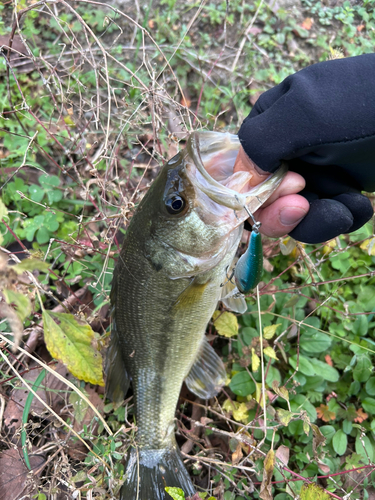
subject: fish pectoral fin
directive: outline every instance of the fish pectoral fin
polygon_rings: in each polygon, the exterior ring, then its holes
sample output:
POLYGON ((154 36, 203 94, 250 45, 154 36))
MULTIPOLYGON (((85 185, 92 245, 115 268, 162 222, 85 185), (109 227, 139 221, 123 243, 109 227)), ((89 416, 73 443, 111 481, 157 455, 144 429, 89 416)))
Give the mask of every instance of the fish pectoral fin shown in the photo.
POLYGON ((206 399, 216 396, 224 384, 227 377, 225 368, 222 361, 208 342, 204 339, 199 352, 198 356, 185 380, 185 382, 189 390, 199 397, 206 399))
POLYGON ((222 294, 220 300, 225 306, 227 308, 237 313, 244 314, 247 310, 247 304, 245 299, 243 295, 239 293, 239 292, 235 284, 228 280, 222 288, 222 294))
POLYGON ((128 374, 122 357, 115 322, 113 320, 111 335, 111 341, 106 353, 105 366, 104 370, 105 376, 105 393, 108 398, 115 403, 119 403, 124 400, 130 385, 130 378, 128 374))

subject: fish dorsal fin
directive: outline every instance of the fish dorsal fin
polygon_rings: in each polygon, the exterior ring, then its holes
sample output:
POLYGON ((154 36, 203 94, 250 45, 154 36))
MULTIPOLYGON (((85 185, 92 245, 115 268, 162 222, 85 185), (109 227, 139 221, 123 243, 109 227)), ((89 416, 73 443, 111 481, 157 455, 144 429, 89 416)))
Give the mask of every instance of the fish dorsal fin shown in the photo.
POLYGON ((247 310, 247 304, 245 299, 243 295, 238 293, 238 290, 235 284, 228 280, 222 288, 222 294, 220 300, 225 306, 227 308, 237 313, 244 314, 247 310))
POLYGON ((115 403, 119 403, 124 400, 130 385, 130 379, 124 364, 121 353, 118 337, 118 333, 116 329, 115 321, 113 320, 112 324, 111 341, 106 353, 105 366, 104 373, 105 371, 105 393, 108 398, 115 403))
POLYGON ((204 339, 199 351, 198 356, 185 380, 185 382, 189 390, 199 397, 206 399, 216 396, 224 384, 227 376, 225 368, 222 361, 208 342, 204 339))

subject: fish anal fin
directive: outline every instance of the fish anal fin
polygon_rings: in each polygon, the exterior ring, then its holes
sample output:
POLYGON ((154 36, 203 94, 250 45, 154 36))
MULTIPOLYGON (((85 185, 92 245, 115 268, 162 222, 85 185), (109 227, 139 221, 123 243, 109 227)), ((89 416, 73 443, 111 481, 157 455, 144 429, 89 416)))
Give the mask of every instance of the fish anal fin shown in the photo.
POLYGON ((208 342, 204 339, 199 352, 198 356, 185 380, 185 382, 189 390, 199 397, 206 399, 216 396, 224 384, 227 376, 223 362, 208 342))
POLYGON ((115 403, 120 403, 124 400, 130 385, 130 378, 128 374, 121 354, 121 350, 118 339, 118 332, 117 332, 115 323, 113 320, 111 335, 111 341, 106 353, 105 366, 104 373, 105 371, 105 393, 108 398, 115 403))

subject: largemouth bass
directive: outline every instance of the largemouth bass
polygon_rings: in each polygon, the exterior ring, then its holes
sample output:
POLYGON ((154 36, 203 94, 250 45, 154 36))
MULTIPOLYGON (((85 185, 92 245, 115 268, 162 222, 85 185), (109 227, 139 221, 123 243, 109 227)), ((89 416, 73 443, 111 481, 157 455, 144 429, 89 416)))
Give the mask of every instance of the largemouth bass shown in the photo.
MULTIPOLYGON (((243 230, 243 223, 248 216, 244 206, 253 213, 266 201, 282 180, 285 171, 281 169, 257 187, 251 187, 251 173, 232 171, 240 145, 237 136, 212 132, 200 132, 190 135, 186 148, 166 163, 140 204, 130 223, 114 274, 111 296, 112 310, 112 332, 106 367, 108 395, 117 401, 124 397, 131 379, 134 394, 135 418, 137 427, 136 446, 131 451, 126 465, 125 482, 121 490, 120 500, 162 500, 167 499, 166 486, 181 487, 187 496, 195 493, 194 487, 180 457, 174 434, 174 418, 181 387, 184 380, 191 391, 202 398, 210 398, 217 394, 226 379, 226 372, 222 362, 205 338, 206 327, 221 297, 226 274, 233 261, 243 230)), ((231 299, 234 309, 244 310, 240 297, 231 299)))

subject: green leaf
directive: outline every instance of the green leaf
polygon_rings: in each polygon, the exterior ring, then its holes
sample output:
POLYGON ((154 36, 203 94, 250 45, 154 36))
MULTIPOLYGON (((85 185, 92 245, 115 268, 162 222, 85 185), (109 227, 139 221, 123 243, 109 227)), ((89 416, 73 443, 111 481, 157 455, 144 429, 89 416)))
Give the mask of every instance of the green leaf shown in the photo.
POLYGON ((64 313, 53 313, 49 311, 43 311, 44 333, 46 345, 51 355, 64 363, 72 374, 79 379, 93 384, 104 385, 102 369, 102 356, 93 346, 96 336, 90 325, 78 322, 73 315, 64 313), (59 323, 58 325, 54 320, 55 318, 59 323))
POLYGON ((374 396, 375 394, 375 377, 370 377, 366 383, 365 387, 366 393, 372 396, 374 396))
POLYGON ((237 317, 232 313, 226 311, 222 313, 219 311, 215 311, 213 318, 215 327, 219 334, 229 338, 234 336, 238 334, 238 324, 237 317))
MULTIPOLYGON (((299 358, 298 370, 302 373, 307 376, 314 376, 315 374, 315 370, 311 363, 310 359, 304 356, 300 355, 299 358)), ((295 370, 297 367, 297 354, 294 355, 289 358, 289 363, 295 370)))
POLYGON ((329 425, 324 425, 319 428, 324 437, 326 438, 328 444, 331 440, 332 440, 336 432, 336 430, 333 426, 329 425))
POLYGON ((333 367, 332 367, 326 363, 316 359, 312 358, 311 357, 311 362, 314 368, 316 373, 324 379, 330 382, 337 382, 339 379, 339 372, 333 367))
POLYGON ((175 500, 185 500, 185 495, 184 491, 180 488, 176 487, 165 487, 165 491, 175 500))
POLYGON ((291 410, 295 412, 301 411, 301 409, 305 410, 307 413, 311 421, 313 422, 317 419, 317 415, 315 407, 311 404, 305 395, 301 394, 297 394, 293 398, 290 403, 291 409, 291 410))
MULTIPOLYGON (((72 404, 73 408, 74 417, 77 422, 80 423, 84 420, 86 414, 89 407, 89 405, 85 400, 81 398, 81 396, 74 391, 70 393, 69 399, 69 403, 72 404)), ((81 387, 81 391, 87 396, 87 392, 83 389, 81 387)))
POLYGON ((50 233, 46 227, 44 226, 43 226, 37 231, 36 235, 36 239, 39 244, 44 244, 50 241, 50 233))
POLYGON ((39 177, 39 183, 43 186, 47 188, 51 188, 56 187, 60 185, 60 180, 57 176, 53 175, 44 174, 39 177))
POLYGON ((353 370, 353 378, 355 381, 362 382, 366 382, 369 378, 372 372, 372 365, 371 361, 367 355, 359 355, 357 358, 357 362, 355 367, 353 370))
POLYGON ((372 414, 375 414, 375 399, 368 397, 369 398, 365 398, 362 402, 362 405, 365 411, 372 414))
POLYGON ((5 298, 5 301, 9 304, 14 304, 15 306, 16 313, 22 323, 31 313, 32 309, 30 300, 28 296, 18 292, 8 289, 3 289, 3 293, 5 298))
POLYGON ((19 263, 13 266, 12 268, 17 274, 21 274, 26 271, 31 271, 38 270, 42 272, 47 272, 49 267, 49 263, 33 258, 29 258, 23 260, 19 263))
POLYGON ((332 440, 332 444, 335 451, 338 455, 342 456, 345 452, 347 448, 347 435, 340 428, 335 434, 332 440))
POLYGON ((312 332, 306 332, 301 335, 300 342, 300 346, 305 352, 310 353, 317 353, 326 352, 330 348, 331 344, 331 338, 327 335, 321 332, 316 331, 312 332))
POLYGON ((356 439, 355 446, 356 453, 362 456, 362 459, 365 464, 369 463, 369 459, 372 463, 373 462, 374 456, 374 450, 370 440, 367 436, 363 436, 361 439, 359 435, 358 435, 356 439))
POLYGON ((47 194, 48 200, 50 204, 60 202, 63 196, 63 195, 62 191, 56 189, 56 190, 47 191, 47 194))
POLYGON ((256 388, 254 383, 250 376, 246 371, 241 371, 243 372, 236 373, 231 380, 229 386, 233 393, 239 396, 246 396, 250 395, 254 393, 256 388))
POLYGON ((352 330, 354 334, 362 336, 366 335, 368 331, 369 324, 367 320, 367 317, 363 315, 360 315, 356 320, 353 325, 353 329, 352 330))
POLYGON ((51 212, 47 212, 45 216, 44 226, 51 232, 57 231, 57 230, 59 227, 59 223, 57 220, 57 215, 51 212))
POLYGON ((40 186, 34 184, 29 187, 29 189, 30 199, 36 202, 40 203, 42 200, 44 196, 45 192, 40 186))

